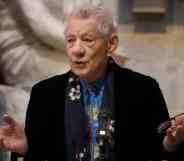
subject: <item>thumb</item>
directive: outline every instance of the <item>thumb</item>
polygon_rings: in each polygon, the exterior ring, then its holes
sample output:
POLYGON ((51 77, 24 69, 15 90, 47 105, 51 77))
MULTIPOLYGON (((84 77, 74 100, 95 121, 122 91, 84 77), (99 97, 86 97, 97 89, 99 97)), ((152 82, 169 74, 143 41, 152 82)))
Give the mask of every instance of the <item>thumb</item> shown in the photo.
POLYGON ((172 144, 175 144, 176 140, 175 136, 176 134, 174 128, 170 127, 172 128, 168 128, 167 131, 166 135, 167 139, 167 143, 168 142, 172 144))
POLYGON ((7 114, 3 114, 3 119, 5 123, 11 127, 15 127, 17 124, 15 120, 9 115, 7 114))

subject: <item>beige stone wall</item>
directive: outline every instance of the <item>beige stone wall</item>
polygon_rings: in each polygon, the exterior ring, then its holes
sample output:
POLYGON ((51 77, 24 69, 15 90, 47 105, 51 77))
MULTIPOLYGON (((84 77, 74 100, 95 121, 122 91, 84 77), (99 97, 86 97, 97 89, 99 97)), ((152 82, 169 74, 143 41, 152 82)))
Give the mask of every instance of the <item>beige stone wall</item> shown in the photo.
POLYGON ((183 47, 184 41, 184 26, 171 25, 167 27, 167 32, 161 33, 137 33, 132 31, 128 31, 120 30, 120 45, 124 50, 124 55, 129 58, 126 62, 125 66, 156 78, 159 83, 164 95, 171 115, 182 112, 184 112, 184 101, 183 97, 184 93, 184 45, 183 47))

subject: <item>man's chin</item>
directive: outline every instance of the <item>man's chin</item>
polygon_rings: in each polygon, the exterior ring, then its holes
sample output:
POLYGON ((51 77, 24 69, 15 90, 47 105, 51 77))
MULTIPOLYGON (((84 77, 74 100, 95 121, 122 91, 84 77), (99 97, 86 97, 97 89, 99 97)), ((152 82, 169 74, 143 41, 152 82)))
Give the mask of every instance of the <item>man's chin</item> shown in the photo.
POLYGON ((86 79, 88 74, 86 74, 88 73, 82 70, 72 70, 73 73, 83 79, 86 79))

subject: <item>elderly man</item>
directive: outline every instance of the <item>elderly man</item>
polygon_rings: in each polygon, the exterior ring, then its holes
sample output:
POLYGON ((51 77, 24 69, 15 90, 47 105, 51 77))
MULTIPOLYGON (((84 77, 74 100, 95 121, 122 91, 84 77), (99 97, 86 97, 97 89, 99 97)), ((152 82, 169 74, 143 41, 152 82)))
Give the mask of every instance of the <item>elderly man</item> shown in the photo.
POLYGON ((33 87, 26 117, 25 132, 6 114, 4 118, 8 125, 0 130, 0 144, 1 148, 7 149, 24 155, 26 161, 54 161, 59 159, 66 161, 98 161, 114 161, 116 160, 121 161, 127 157, 132 161, 134 156, 130 156, 129 153, 138 154, 135 159, 143 161, 153 160, 158 161, 174 156, 176 149, 179 148, 184 139, 183 117, 181 117, 167 130, 166 135, 158 133, 158 126, 163 122, 169 119, 168 113, 164 99, 157 82, 153 78, 138 73, 131 70, 119 67, 109 56, 113 54, 118 44, 118 38, 116 30, 116 24, 108 10, 98 6, 82 5, 75 9, 71 14, 65 32, 67 53, 70 63, 71 70, 65 74, 56 76, 40 82, 33 87))

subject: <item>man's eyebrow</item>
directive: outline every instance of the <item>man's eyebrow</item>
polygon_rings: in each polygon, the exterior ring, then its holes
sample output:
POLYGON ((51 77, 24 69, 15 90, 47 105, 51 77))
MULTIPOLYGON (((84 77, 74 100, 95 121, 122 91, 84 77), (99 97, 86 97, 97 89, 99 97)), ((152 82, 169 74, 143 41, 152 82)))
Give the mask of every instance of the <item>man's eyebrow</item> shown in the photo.
POLYGON ((90 31, 81 35, 86 36, 95 37, 94 32, 90 31))
POLYGON ((66 37, 74 37, 76 35, 69 33, 71 34, 66 34, 66 37))
MULTIPOLYGON (((77 35, 81 37, 83 37, 88 36, 94 38, 95 37, 97 36, 95 36, 93 31, 90 31, 86 32, 82 32, 78 34, 77 35)), ((73 33, 67 33, 66 36, 66 38, 70 37, 74 37, 77 36, 73 33)))

